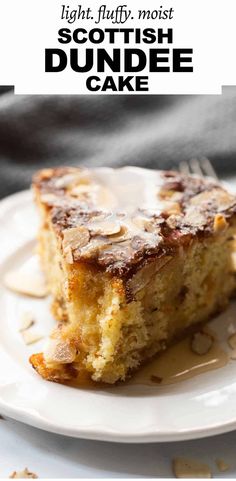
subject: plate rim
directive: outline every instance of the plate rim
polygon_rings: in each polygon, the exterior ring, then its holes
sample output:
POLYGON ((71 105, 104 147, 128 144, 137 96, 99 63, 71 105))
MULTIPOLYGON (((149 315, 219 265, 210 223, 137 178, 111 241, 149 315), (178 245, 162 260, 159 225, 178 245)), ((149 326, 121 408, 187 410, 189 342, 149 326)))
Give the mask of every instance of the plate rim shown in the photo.
MULTIPOLYGON (((40 429, 53 433, 66 436, 83 439, 123 443, 135 443, 172 442, 199 439, 230 432, 236 429, 236 415, 227 422, 211 423, 212 424, 189 429, 176 430, 158 431, 158 426, 151 429, 149 425, 144 429, 134 433, 129 433, 111 429, 107 426, 95 428, 94 426, 78 427, 78 425, 74 428, 62 426, 45 418, 38 413, 33 414, 26 409, 13 405, 9 405, 0 398, 0 409, 2 415, 34 427, 40 429)), ((20 199, 23 202, 29 199, 32 195, 32 191, 28 189, 12 194, 0 200, 0 216, 4 214, 4 210, 7 209, 20 199)), ((48 384, 48 381, 39 379, 40 382, 44 382, 48 384)), ((3 349, 0 342, 0 350, 3 349)))

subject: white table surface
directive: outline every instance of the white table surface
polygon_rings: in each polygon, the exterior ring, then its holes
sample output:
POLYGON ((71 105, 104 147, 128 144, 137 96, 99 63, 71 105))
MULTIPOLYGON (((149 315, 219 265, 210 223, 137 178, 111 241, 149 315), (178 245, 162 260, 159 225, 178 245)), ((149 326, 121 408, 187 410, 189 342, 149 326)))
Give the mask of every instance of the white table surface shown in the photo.
POLYGON ((11 420, 0 420, 0 478, 7 478, 15 470, 21 470, 27 467, 43 478, 153 478, 163 478, 172 477, 171 462, 173 457, 180 456, 192 457, 208 463, 211 468, 214 477, 236 478, 236 432, 201 440, 160 444, 118 444, 93 441, 85 441, 48 433, 11 420), (231 466, 226 473, 219 473, 215 463, 215 458, 222 458, 231 466))
MULTIPOLYGON (((159 444, 119 444, 100 442, 79 440, 49 433, 27 426, 9 419, 0 420, 0 478, 7 478, 15 470, 21 470, 27 467, 42 478, 164 478, 173 477, 171 466, 172 458, 180 456, 192 457, 208 463, 212 470, 213 477, 236 478, 236 431, 223 435, 194 441, 159 444), (216 458, 222 458, 229 466, 229 471, 220 474, 215 463, 216 458)), ((236 187, 236 176, 234 182, 236 187)))

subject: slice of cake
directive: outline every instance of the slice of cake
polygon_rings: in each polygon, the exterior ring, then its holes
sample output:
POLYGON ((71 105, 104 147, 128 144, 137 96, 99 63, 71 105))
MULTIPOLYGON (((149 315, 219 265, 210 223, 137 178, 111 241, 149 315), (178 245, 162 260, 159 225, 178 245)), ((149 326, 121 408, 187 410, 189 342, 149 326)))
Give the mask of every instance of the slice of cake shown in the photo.
POLYGON ((176 172, 153 171, 134 167, 116 169, 103 168, 89 170, 82 168, 62 168, 43 170, 35 176, 33 184, 36 201, 41 217, 41 228, 39 234, 39 249, 43 267, 53 299, 52 311, 58 322, 43 353, 31 355, 31 364, 46 379, 59 382, 64 382, 86 373, 94 380, 110 383, 125 379, 146 360, 167 347, 172 340, 188 331, 189 327, 208 320, 211 316, 226 306, 229 299, 235 292, 236 281, 233 257, 236 229, 236 198, 215 181, 194 176, 186 176, 176 172))

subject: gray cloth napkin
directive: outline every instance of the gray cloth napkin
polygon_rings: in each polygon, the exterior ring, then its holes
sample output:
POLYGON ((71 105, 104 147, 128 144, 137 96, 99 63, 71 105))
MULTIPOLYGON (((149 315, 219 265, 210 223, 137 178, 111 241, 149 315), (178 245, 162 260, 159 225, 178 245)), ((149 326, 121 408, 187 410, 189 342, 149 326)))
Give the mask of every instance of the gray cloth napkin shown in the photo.
POLYGON ((43 167, 60 165, 111 166, 133 165, 154 168, 172 168, 178 166, 179 161, 206 156, 211 160, 220 175, 236 171, 236 88, 225 88, 222 96, 15 96, 13 92, 4 89, 0 98, 0 193, 1 197, 29 186, 33 172, 43 167))

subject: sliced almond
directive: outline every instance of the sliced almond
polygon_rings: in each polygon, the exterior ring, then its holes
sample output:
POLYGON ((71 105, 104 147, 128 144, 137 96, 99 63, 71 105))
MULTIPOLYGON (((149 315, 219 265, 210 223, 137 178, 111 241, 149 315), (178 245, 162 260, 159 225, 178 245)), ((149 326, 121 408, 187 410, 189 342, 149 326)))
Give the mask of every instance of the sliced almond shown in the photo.
POLYGON ((26 468, 22 471, 14 471, 9 477, 9 478, 14 479, 23 479, 21 478, 27 479, 25 478, 31 479, 35 479, 39 477, 34 473, 29 471, 28 468, 26 468))
POLYGON ((222 459, 216 459, 216 464, 220 472, 225 472, 229 470, 229 465, 222 459))
POLYGON ((19 270, 9 272, 5 275, 4 282, 5 287, 6 287, 12 291, 20 294, 38 298, 45 298, 48 294, 48 289, 46 285, 44 277, 41 273, 36 273, 30 274, 29 272, 25 272, 19 269, 19 270))
POLYGON ((72 249, 69 246, 64 249, 64 253, 66 261, 69 264, 73 264, 74 260, 73 253, 72 249))
POLYGON ((23 339, 26 345, 30 345, 35 343, 43 339, 43 336, 34 332, 31 330, 25 330, 27 331, 23 331, 22 334, 23 339))
POLYGON ((50 340, 49 338, 48 344, 45 349, 44 352, 44 357, 47 363, 53 362, 65 364, 68 363, 72 363, 75 359, 77 353, 75 348, 70 342, 51 338, 50 340))
POLYGON ((145 217, 140 215, 136 215, 138 216, 133 217, 132 221, 138 229, 143 230, 145 230, 145 226, 146 226, 148 221, 150 220, 145 217))
POLYGON ((173 215, 177 215, 181 214, 181 207, 179 203, 177 202, 172 202, 174 203, 170 203, 169 207, 168 205, 164 212, 168 215, 170 216, 173 215))
POLYGON ((191 342, 191 348, 194 353, 199 355, 203 355, 207 354, 210 350, 213 344, 213 338, 208 333, 202 332, 198 332, 193 335, 191 342))
POLYGON ((89 225, 89 230, 90 228, 91 232, 97 235, 107 236, 111 236, 120 232, 121 228, 119 222, 109 222, 109 220, 103 220, 105 221, 98 222, 94 222, 94 223, 89 225))
POLYGON ((20 323, 20 327, 19 332, 22 332, 27 330, 32 327, 35 323, 34 317, 33 317, 32 313, 28 312, 26 312, 21 316, 20 323))
POLYGON ((160 232, 160 227, 156 225, 153 219, 149 219, 145 217, 139 216, 137 216, 133 218, 132 221, 137 228, 143 231, 150 232, 150 233, 155 232, 155 233, 160 232))
POLYGON ((236 360, 236 350, 234 350, 230 355, 230 359, 235 360, 236 360))
POLYGON ((89 181, 88 172, 86 171, 81 171, 79 172, 75 171, 64 175, 55 180, 54 184, 56 188, 60 189, 71 188, 78 183, 78 184, 83 183, 88 183, 89 181))
POLYGON ((57 196, 56 198, 55 194, 49 193, 45 194, 42 194, 40 199, 42 203, 48 204, 52 204, 57 201, 57 196))
POLYGON ((109 237, 109 241, 110 241, 115 244, 117 243, 121 243, 125 241, 131 240, 132 236, 131 232, 127 226, 122 225, 118 234, 114 234, 114 235, 109 237))
POLYGON ((186 214, 183 220, 184 222, 184 224, 188 224, 192 227, 194 227, 200 229, 204 227, 207 221, 205 216, 204 213, 200 212, 195 206, 192 206, 187 209, 186 214))
POLYGON ((200 462, 194 459, 182 457, 178 457, 173 460, 173 468, 174 474, 176 478, 212 478, 212 474, 210 468, 207 464, 200 462))
POLYGON ((168 226, 172 229, 176 229, 176 228, 182 219, 183 218, 179 215, 175 215, 173 214, 168 217, 167 222, 168 226))
POLYGON ((89 183, 88 184, 84 184, 74 185, 69 192, 71 196, 78 197, 85 194, 92 195, 98 188, 99 187, 93 184, 89 183))
POLYGON ((224 215, 220 214, 216 214, 218 215, 215 215, 213 227, 215 233, 219 233, 225 231, 227 229, 228 225, 228 223, 225 218, 224 215))
POLYGON ((227 340, 228 344, 231 349, 236 350, 236 333, 231 335, 230 335, 227 340))
POLYGON ((69 246, 70 248, 75 249, 80 248, 84 246, 88 243, 90 238, 88 229, 86 227, 82 226, 78 226, 78 227, 67 229, 63 231, 63 248, 65 249, 69 246))

